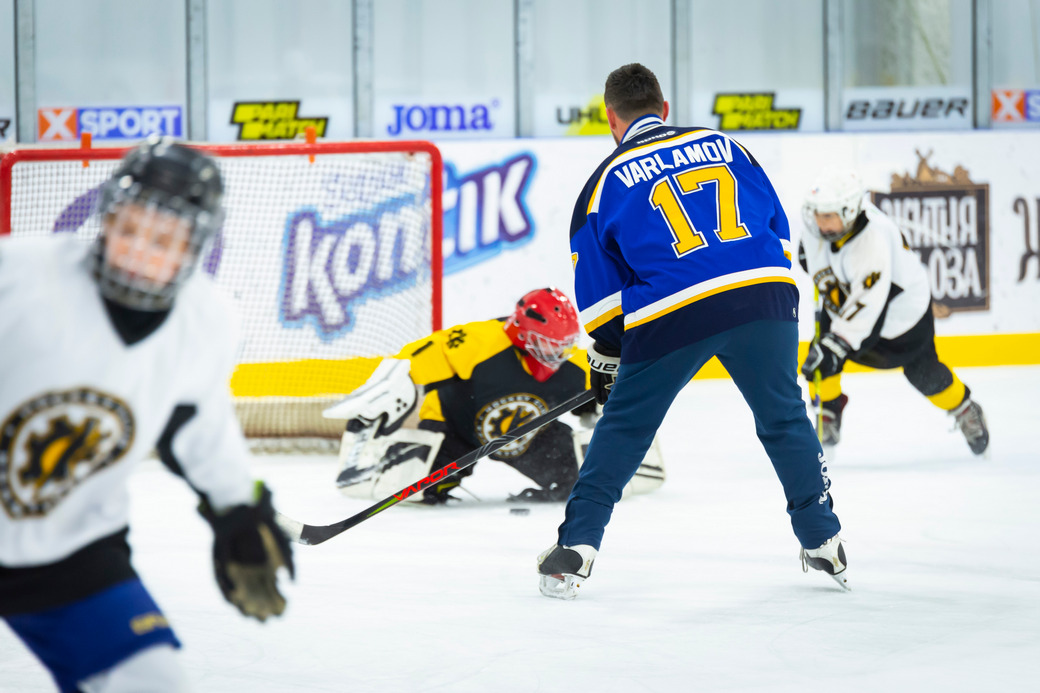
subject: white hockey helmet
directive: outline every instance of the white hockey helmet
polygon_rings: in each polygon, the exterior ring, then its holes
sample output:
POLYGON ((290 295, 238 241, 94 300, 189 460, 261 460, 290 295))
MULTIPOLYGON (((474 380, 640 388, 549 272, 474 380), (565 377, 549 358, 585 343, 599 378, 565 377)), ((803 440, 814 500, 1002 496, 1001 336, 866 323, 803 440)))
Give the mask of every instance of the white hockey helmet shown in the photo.
POLYGON ((837 214, 842 221, 844 234, 850 229, 862 210, 862 201, 866 192, 861 179, 855 171, 847 169, 826 169, 816 180, 807 195, 802 211, 806 229, 812 234, 822 237, 815 218, 815 214, 837 214))

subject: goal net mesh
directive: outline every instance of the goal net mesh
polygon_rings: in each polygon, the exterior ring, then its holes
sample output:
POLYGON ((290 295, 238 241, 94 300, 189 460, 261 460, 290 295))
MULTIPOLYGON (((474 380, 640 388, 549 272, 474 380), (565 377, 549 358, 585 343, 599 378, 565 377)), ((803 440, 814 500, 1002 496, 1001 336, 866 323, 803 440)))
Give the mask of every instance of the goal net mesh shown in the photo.
MULTIPOLYGON (((414 143, 321 143, 309 145, 198 145, 216 158, 225 180, 227 220, 201 258, 199 270, 211 275, 235 300, 241 322, 241 348, 230 386, 243 427, 258 449, 283 447, 285 441, 337 440, 344 422, 323 419, 321 410, 361 384, 383 356, 395 353, 405 344, 439 328, 440 275, 434 250, 441 243, 439 206, 441 159, 432 144, 414 143)), ((0 167, 0 232, 15 235, 73 234, 87 243, 101 230, 95 209, 101 183, 111 174, 125 150, 64 150, 25 148, 7 152, 0 167)))

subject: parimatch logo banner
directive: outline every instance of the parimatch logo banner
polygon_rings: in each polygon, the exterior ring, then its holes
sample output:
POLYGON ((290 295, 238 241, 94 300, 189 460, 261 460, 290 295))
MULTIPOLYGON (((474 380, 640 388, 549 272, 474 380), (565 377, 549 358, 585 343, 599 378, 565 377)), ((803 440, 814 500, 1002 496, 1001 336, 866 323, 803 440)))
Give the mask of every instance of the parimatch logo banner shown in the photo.
POLYGON ((954 311, 988 310, 990 291, 989 185, 971 182, 966 170, 958 166, 951 175, 929 165, 918 152, 919 162, 916 176, 893 174, 890 193, 872 193, 873 201, 900 226, 906 243, 919 254, 929 273, 932 293, 937 317, 944 317, 954 311))

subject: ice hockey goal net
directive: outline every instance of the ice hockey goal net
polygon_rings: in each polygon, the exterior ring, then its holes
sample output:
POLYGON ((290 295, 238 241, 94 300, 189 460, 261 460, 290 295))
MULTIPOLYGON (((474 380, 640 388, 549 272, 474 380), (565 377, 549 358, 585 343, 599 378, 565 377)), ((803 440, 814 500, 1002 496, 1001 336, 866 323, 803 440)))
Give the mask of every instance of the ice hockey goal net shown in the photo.
MULTIPOLYGON (((342 422, 324 420, 320 410, 363 382, 381 357, 394 353, 404 344, 440 328, 442 158, 436 147, 429 142, 294 143, 245 145, 194 145, 216 157, 225 179, 227 219, 200 266, 235 298, 242 322, 243 344, 230 386, 246 433, 260 449, 272 442, 334 440, 342 433, 342 422)), ((94 211, 100 187, 127 148, 59 149, 29 146, 5 151, 0 162, 0 235, 74 234, 89 243, 100 230, 94 211)))

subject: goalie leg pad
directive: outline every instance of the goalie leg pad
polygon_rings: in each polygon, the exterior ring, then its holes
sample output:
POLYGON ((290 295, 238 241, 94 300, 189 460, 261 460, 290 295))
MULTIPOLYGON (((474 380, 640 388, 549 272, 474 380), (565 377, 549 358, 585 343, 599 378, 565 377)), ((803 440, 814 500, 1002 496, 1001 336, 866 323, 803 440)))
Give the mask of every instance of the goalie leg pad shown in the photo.
MULTIPOLYGON (((663 458, 657 437, 655 436, 642 462, 631 479, 623 488, 622 499, 637 494, 644 494, 655 490, 661 486, 665 479, 665 471, 663 458)), ((590 441, 593 433, 593 429, 582 429, 574 432, 574 441, 575 453, 579 462, 583 462, 590 441)))
MULTIPOLYGON (((444 439, 444 433, 426 430, 400 428, 388 435, 369 438, 362 433, 344 432, 339 458, 343 464, 336 481, 337 487, 347 496, 366 499, 382 499, 429 475, 444 439)), ((416 494, 415 500, 419 500, 422 494, 416 494)))

